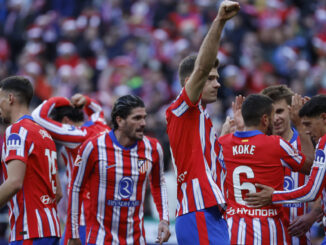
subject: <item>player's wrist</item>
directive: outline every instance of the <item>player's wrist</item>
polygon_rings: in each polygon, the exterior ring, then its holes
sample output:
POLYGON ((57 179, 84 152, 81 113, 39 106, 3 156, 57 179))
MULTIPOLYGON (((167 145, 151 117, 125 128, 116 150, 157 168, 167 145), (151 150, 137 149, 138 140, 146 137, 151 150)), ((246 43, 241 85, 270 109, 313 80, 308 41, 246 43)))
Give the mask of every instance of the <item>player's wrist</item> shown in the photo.
POLYGON ((159 221, 161 222, 159 223, 165 224, 165 225, 169 226, 169 221, 163 219, 159 221))

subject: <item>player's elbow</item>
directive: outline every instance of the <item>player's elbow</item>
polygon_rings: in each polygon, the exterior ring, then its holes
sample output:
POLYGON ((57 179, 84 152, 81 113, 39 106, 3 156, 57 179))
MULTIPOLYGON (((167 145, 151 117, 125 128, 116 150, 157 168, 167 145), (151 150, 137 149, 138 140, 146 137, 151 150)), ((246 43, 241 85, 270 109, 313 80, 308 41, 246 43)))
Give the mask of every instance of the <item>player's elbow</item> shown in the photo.
POLYGON ((11 179, 8 184, 11 188, 11 192, 15 194, 20 191, 23 187, 23 181, 22 181, 19 179, 11 179))

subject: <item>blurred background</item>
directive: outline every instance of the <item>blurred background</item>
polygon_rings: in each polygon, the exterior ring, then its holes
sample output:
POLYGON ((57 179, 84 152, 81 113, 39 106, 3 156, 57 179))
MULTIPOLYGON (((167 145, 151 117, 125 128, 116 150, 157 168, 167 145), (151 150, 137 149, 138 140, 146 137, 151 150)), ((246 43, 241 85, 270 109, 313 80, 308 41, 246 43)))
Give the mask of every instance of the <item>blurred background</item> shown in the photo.
MULTIPOLYGON (((117 97, 130 93, 138 95, 144 100, 148 111, 147 134, 158 138, 163 146, 165 154, 165 166, 170 205, 171 229, 174 235, 174 213, 176 198, 175 179, 170 158, 169 144, 166 132, 165 110, 181 89, 177 76, 177 68, 180 60, 191 53, 198 51, 202 40, 216 14, 221 1, 211 0, 29 0, 0 0, 0 79, 16 74, 28 76, 35 86, 35 96, 32 104, 32 108, 52 96, 65 96, 70 98, 75 93, 82 93, 98 100, 102 105, 109 122, 112 105, 117 97)), ((286 84, 295 92, 308 96, 326 92, 326 0, 240 0, 241 12, 226 24, 218 56, 220 60, 219 74, 222 86, 219 90, 218 101, 208 107, 211 118, 218 134, 226 116, 231 114, 231 103, 237 94, 246 95, 257 92, 269 85, 286 84)), ((145 211, 148 242, 152 242, 152 233, 155 241, 158 219, 149 194, 145 211)), ((0 231, 6 243, 7 216, 0 216, 0 231)), ((318 223, 313 230, 314 238, 323 237, 323 232, 318 223)), ((177 243, 173 235, 170 243, 177 243)))

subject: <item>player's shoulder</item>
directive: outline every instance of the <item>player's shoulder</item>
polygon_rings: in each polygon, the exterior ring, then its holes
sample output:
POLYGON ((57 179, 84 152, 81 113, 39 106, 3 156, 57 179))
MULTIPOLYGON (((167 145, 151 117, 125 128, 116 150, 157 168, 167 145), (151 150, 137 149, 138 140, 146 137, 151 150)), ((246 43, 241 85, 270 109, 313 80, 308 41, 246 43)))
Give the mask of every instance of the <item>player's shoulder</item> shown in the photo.
POLYGON ((318 149, 325 149, 326 145, 326 134, 320 138, 318 144, 318 149))

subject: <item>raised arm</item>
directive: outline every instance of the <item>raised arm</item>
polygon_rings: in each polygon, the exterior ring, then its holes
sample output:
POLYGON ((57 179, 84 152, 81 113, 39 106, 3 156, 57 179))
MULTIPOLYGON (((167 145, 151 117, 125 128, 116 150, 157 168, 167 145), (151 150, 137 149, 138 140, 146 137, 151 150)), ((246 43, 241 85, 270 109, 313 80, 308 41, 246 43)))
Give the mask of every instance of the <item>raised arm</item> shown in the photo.
POLYGON ((50 114, 54 107, 68 106, 72 106, 69 100, 63 97, 53 97, 46 101, 45 101, 35 109, 32 113, 33 119, 50 133, 54 140, 63 144, 69 148, 75 148, 85 141, 87 132, 71 125, 58 122, 50 118, 50 114))
POLYGON ((240 7, 239 3, 231 1, 225 0, 220 5, 218 13, 213 22, 200 48, 195 64, 194 70, 189 79, 185 85, 185 89, 189 98, 191 102, 196 103, 198 100, 201 94, 209 74, 214 65, 217 55, 221 34, 226 21, 233 17, 239 11, 240 7))

